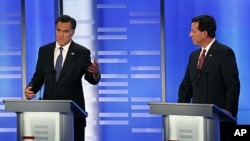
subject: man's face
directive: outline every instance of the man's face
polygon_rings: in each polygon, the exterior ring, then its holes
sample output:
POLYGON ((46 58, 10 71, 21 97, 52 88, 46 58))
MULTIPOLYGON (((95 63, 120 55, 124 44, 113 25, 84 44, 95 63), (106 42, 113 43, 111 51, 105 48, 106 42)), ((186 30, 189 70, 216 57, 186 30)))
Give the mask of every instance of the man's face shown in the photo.
POLYGON ((65 23, 59 22, 58 22, 56 26, 56 39, 59 44, 59 45, 63 46, 70 42, 71 39, 74 34, 74 30, 71 27, 71 26, 70 22, 65 23))
POLYGON ((199 30, 198 31, 198 27, 199 23, 197 22, 193 22, 191 25, 191 31, 189 35, 192 39, 194 45, 201 46, 202 46, 202 44, 206 36, 206 31, 203 31, 203 32, 199 30))

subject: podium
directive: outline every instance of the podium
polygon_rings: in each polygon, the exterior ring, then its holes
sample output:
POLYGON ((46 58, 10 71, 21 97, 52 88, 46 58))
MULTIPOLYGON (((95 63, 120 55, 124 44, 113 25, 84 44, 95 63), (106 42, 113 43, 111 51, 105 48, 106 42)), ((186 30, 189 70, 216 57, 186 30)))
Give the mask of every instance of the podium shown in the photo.
POLYGON ((5 104, 5 112, 15 112, 17 115, 17 141, 37 141, 41 140, 54 141, 74 141, 74 116, 78 116, 87 117, 88 113, 82 110, 76 103, 71 100, 2 100, 5 104))
POLYGON ((183 141, 181 140, 190 141, 220 141, 220 121, 228 122, 232 122, 236 123, 236 119, 230 115, 225 112, 214 104, 201 104, 179 103, 175 103, 153 102, 149 102, 150 112, 152 114, 158 114, 163 116, 163 131, 164 141, 183 141))

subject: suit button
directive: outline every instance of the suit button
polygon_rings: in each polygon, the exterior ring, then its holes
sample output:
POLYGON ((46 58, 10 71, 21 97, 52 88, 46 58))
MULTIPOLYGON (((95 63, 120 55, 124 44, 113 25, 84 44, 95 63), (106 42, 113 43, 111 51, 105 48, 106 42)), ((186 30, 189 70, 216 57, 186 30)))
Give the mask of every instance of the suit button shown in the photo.
POLYGON ((198 92, 199 89, 200 88, 196 88, 198 92))

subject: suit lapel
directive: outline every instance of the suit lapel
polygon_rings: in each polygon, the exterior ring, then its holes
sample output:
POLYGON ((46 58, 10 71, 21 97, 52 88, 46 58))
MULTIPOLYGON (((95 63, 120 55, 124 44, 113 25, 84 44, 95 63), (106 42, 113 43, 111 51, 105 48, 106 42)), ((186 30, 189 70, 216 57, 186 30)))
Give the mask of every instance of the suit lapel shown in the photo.
POLYGON ((194 62, 195 62, 193 68, 195 68, 196 71, 197 69, 198 61, 201 49, 198 51, 197 52, 195 55, 194 62))
POLYGON ((54 54, 55 44, 53 44, 53 46, 52 44, 48 50, 48 54, 47 52, 46 55, 48 58, 48 62, 50 62, 49 66, 50 70, 54 70, 54 54))
MULTIPOLYGON (((68 67, 69 67, 71 61, 75 54, 75 48, 73 44, 75 43, 72 41, 69 47, 69 49, 67 53, 67 55, 65 59, 65 61, 63 65, 63 67, 61 71, 60 76, 62 76, 63 76, 63 75, 68 67)), ((59 76, 59 81, 60 79, 60 78, 59 76)))
POLYGON ((210 48, 207 54, 202 67, 202 74, 200 75, 202 75, 208 66, 209 64, 212 60, 216 53, 216 46, 217 42, 215 41, 210 48))

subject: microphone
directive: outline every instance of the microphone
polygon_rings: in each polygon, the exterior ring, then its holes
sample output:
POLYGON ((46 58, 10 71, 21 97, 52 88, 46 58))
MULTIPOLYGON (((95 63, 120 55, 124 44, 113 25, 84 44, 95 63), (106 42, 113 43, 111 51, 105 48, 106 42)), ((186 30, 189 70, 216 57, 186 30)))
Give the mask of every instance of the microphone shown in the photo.
POLYGON ((191 83, 197 79, 199 74, 201 74, 202 71, 199 69, 197 69, 196 72, 195 76, 191 79, 190 80, 191 83))
MULTIPOLYGON (((183 88, 180 87, 181 90, 182 88, 181 92, 180 89, 178 93, 178 98, 177 102, 180 103, 189 103, 192 101, 190 101, 188 97, 188 101, 185 100, 187 100, 186 97, 187 95, 185 94, 190 93, 189 91, 191 91, 191 93, 193 93, 192 90, 192 86, 188 87, 190 86, 188 86, 183 88), (185 93, 184 94, 184 95, 181 94, 185 93)), ((190 78, 190 85, 192 85, 193 81, 195 81, 198 77, 198 69, 196 73, 193 77, 194 78, 190 78)), ((189 95, 187 96, 189 97, 189 95)))
POLYGON ((209 72, 207 72, 205 73, 206 81, 206 103, 208 103, 208 91, 209 93, 208 88, 208 82, 209 72))
POLYGON ((41 89, 39 92, 39 100, 43 100, 42 99, 41 89))
MULTIPOLYGON (((202 70, 200 69, 196 69, 196 73, 192 79, 190 77, 190 82, 192 86, 192 84, 196 79, 197 81, 196 82, 196 86, 198 86, 199 77, 202 73, 202 70)), ((188 92, 190 87, 186 87, 183 91, 185 93, 187 93, 188 92)), ((178 100, 179 103, 185 103, 183 101, 179 100, 179 97, 178 100)), ((206 72, 206 78, 208 76, 208 72, 206 72)), ((184 98, 182 97, 182 99, 186 99, 184 98)))
POLYGON ((209 72, 206 72, 205 75, 207 79, 209 76, 209 72))
MULTIPOLYGON (((50 71, 49 72, 46 76, 43 82, 43 86, 45 84, 47 80, 50 75, 50 74, 54 76, 56 72, 54 69, 50 71)), ((42 96, 41 91, 40 89, 39 96, 39 100, 42 100, 42 96)))
MULTIPOLYGON (((196 84, 196 88, 198 86, 198 82, 201 75, 202 71, 201 69, 197 69, 196 72, 195 78, 197 78, 196 84)), ((195 80, 195 79, 194 78, 194 80, 195 80)))
POLYGON ((201 69, 197 69, 196 72, 197 78, 199 78, 202 72, 202 70, 201 69))
POLYGON ((196 72, 198 74, 196 75, 201 74, 202 70, 201 69, 197 69, 196 72))

